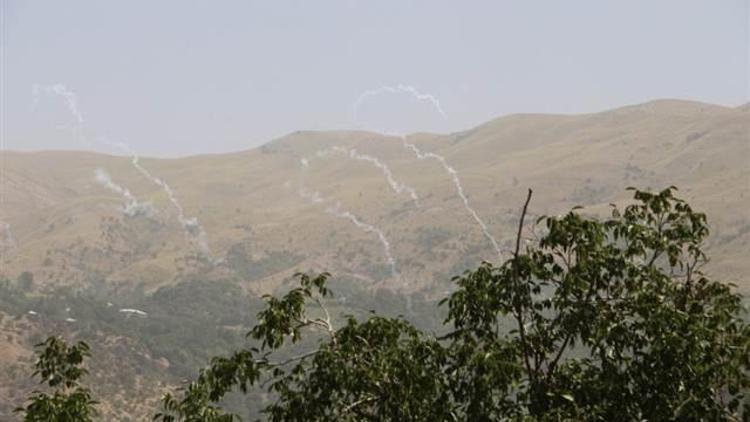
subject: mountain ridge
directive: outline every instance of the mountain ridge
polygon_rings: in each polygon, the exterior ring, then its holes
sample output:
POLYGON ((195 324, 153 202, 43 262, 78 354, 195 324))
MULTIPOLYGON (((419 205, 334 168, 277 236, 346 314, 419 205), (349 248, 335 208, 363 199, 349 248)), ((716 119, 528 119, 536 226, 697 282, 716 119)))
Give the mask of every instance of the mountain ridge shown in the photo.
POLYGON ((522 114, 498 118, 466 131, 443 135, 420 133, 402 137, 363 131, 299 131, 240 152, 165 159, 141 157, 138 165, 170 187, 169 191, 134 166, 130 157, 76 151, 0 152, 4 166, 0 188, 0 418, 11 418, 12 410, 34 386, 29 380, 33 346, 49 331, 91 341, 96 359, 90 376, 109 420, 146 419, 156 411, 158 395, 175 387, 209 357, 237 347, 258 308, 261 294, 284 292, 296 271, 330 271, 338 298, 333 305, 343 314, 353 313, 356 299, 364 309, 395 315, 410 303, 430 303, 452 289, 450 278, 487 260, 499 263, 513 249, 520 211, 529 188, 534 191, 523 236, 533 242, 541 229, 532 225, 539 215, 558 215, 583 204, 582 213, 601 216, 610 212, 610 202, 622 206, 631 201, 627 186, 656 190, 675 184, 694 209, 707 212, 711 233, 705 247, 712 260, 706 270, 712 277, 736 284, 742 294, 750 293, 750 117, 746 108, 712 108, 696 103, 668 102, 573 116, 522 114), (146 318, 124 318, 119 308, 137 308, 149 312, 146 318), (105 187, 103 171, 119 189, 105 187), (502 254, 499 258, 490 238, 496 241, 502 254))
MULTIPOLYGON (((748 150, 748 112, 742 109, 681 100, 659 100, 593 113, 573 115, 516 114, 500 117, 468 130, 445 135, 421 133, 400 137, 365 131, 298 131, 242 152, 197 155, 170 159, 141 157, 139 163, 157 178, 169 183, 187 218, 194 218, 205 227, 210 247, 222 256, 239 240, 233 226, 249 223, 264 230, 305 220, 340 229, 358 238, 363 234, 298 195, 301 174, 310 178, 304 184, 374 225, 380 225, 402 236, 406 227, 448 224, 454 234, 466 231, 460 250, 472 246, 469 238, 483 247, 477 256, 490 259, 483 235, 463 205, 450 174, 435 157, 421 158, 404 145, 406 141, 423 153, 439 154, 456 170, 471 203, 498 237, 505 237, 512 219, 493 210, 493 202, 502 197, 502 212, 512 215, 526 185, 535 189, 534 203, 542 211, 562 211, 579 200, 592 207, 622 199, 627 185, 656 188, 672 184, 681 185, 689 195, 704 194, 714 198, 726 191, 742 196, 728 202, 745 203, 742 181, 748 171, 742 158, 748 150), (351 150, 387 165, 393 179, 431 197, 422 211, 409 208, 409 198, 390 189, 382 169, 368 162, 328 151, 336 147, 351 150), (443 209, 450 217, 419 217, 422 212, 434 215, 436 209, 443 209), (303 158, 313 158, 312 168, 305 174, 300 163, 303 158), (396 220, 392 228, 387 215, 401 215, 410 222, 396 220), (729 177, 719 190, 707 185, 729 177)), ((38 269, 46 251, 27 249, 27 245, 71 244, 75 238, 91 246, 99 228, 96 219, 117 216, 116 204, 124 199, 94 182, 93 172, 100 167, 140 201, 152 204, 159 210, 165 246, 155 255, 163 257, 143 261, 139 266, 155 266, 176 277, 176 264, 165 265, 192 253, 182 238, 175 206, 164 189, 134 168, 129 157, 86 152, 62 151, 17 152, 4 151, 5 179, 0 220, 10 224, 17 246, 2 255, 10 279, 26 265, 38 269)), ((713 214, 723 232, 744 224, 748 218, 738 211, 721 211, 713 214)), ((253 233, 255 239, 270 243, 272 251, 286 248, 275 233, 253 233)), ((425 251, 419 252, 412 247, 395 246, 416 261, 426 259, 425 251)), ((302 232, 309 230, 321 237, 304 247, 317 250, 326 237, 305 223, 302 232)), ((372 259, 380 261, 377 242, 370 238, 372 259)), ((397 243, 414 243, 414 233, 397 243)), ((310 256, 304 262, 324 265, 310 256)), ((296 254, 304 254, 304 248, 293 246, 296 254)), ((417 270, 408 276, 427 276, 417 270)), ((458 251, 451 259, 460 260, 458 251)))
MULTIPOLYGON (((526 112, 503 114, 489 119, 472 127, 452 132, 443 133, 423 132, 418 131, 405 134, 407 136, 418 136, 422 135, 435 136, 456 136, 473 131, 502 120, 522 117, 553 118, 580 117, 647 107, 652 107, 658 109, 665 107, 676 106, 687 108, 709 109, 717 111, 740 110, 750 108, 750 103, 746 103, 735 106, 730 106, 694 100, 675 98, 659 98, 641 102, 604 109, 599 111, 568 113, 544 113, 526 112)), ((197 157, 204 157, 240 154, 260 148, 273 142, 297 135, 320 133, 339 133, 362 134, 374 136, 393 136, 387 133, 364 129, 305 129, 291 132, 271 139, 256 146, 231 151, 211 153, 201 153, 173 156, 153 156, 145 155, 141 158, 160 160, 182 159, 197 157)), ((130 157, 126 154, 116 153, 107 153, 82 149, 46 149, 30 151, 6 149, 3 151, 23 154, 27 153, 62 152, 89 153, 108 155, 116 157, 130 157)))

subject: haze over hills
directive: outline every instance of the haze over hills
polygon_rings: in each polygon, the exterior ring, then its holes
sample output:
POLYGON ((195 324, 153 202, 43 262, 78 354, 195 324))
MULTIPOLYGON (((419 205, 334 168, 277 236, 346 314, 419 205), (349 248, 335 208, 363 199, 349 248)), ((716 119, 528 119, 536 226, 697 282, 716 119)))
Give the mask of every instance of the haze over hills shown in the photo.
MULTIPOLYGON (((403 295, 417 292, 429 299, 450 288, 449 278, 486 260, 498 262, 509 255, 522 204, 529 187, 534 191, 529 217, 567 212, 572 206, 583 205, 585 213, 607 213, 610 203, 624 204, 629 197, 628 186, 657 190, 674 184, 695 209, 707 212, 712 231, 708 247, 711 275, 736 283, 741 291, 750 291, 750 211, 750 112, 746 106, 732 108, 680 100, 660 100, 591 114, 579 115, 518 114, 502 117, 466 131, 445 135, 420 133, 402 137, 361 131, 297 132, 245 152, 169 159, 139 159, 138 164, 154 177, 150 179, 128 157, 69 151, 18 152, 4 151, 3 198, 0 221, 8 225, 2 241, 2 277, 15 282, 25 271, 33 275, 32 291, 41 293, 63 287, 111 296, 158 292, 158 288, 195 280, 239 286, 252 295, 276 291, 297 271, 328 271, 341 280, 368 291, 385 288, 403 295), (106 174, 120 189, 105 186, 106 174), (176 204, 159 180, 169 185, 176 204), (451 171, 456 170, 461 193, 451 171)), ((28 355, 30 341, 17 324, 42 328, 41 322, 2 310, 16 319, 0 339, 1 362, 8 363, 11 355, 28 355)), ((145 343, 123 336, 124 342, 157 369, 171 365, 145 343)), ((165 384, 151 378, 148 389, 160 390, 165 384)), ((5 398, 12 388, 0 385, 5 398)), ((113 339, 103 333, 102 344, 113 339)), ((530 224, 526 236, 534 238, 530 224)))
MULTIPOLYGON (((450 175, 435 158, 419 158, 397 137, 365 132, 298 132, 241 153, 139 161, 151 174, 169 184, 186 218, 195 217, 206 233, 210 258, 223 261, 200 269, 234 278, 251 289, 276 285, 295 270, 314 268, 356 274, 368 283, 419 289, 482 260, 497 260, 495 250, 459 197, 450 175), (393 251, 398 280, 383 270, 387 262, 378 235, 361 231, 352 222, 326 212, 326 208, 339 201, 341 209, 382 230, 393 251), (275 253, 287 256, 288 261, 249 281, 228 253, 259 261, 275 253), (333 147, 343 147, 382 161, 391 171, 393 180, 413 189, 419 200, 392 189, 382 169, 333 147), (300 181, 305 189, 318 192, 329 202, 316 204, 300 196, 300 181), (328 149, 326 156, 314 158, 304 173, 299 160, 328 149), (346 259, 342 256, 355 252, 358 258, 346 259), (431 235, 440 241, 424 240, 431 235)), ((447 135, 415 134, 407 138, 423 152, 439 153, 457 172, 470 204, 502 247, 508 248, 519 208, 527 187, 535 191, 531 209, 534 214, 560 213, 577 204, 596 212, 626 197, 625 186, 659 189, 671 184, 679 186, 682 195, 709 213, 715 244, 714 269, 743 283, 740 276, 750 273, 741 258, 747 252, 750 221, 747 210, 748 165, 748 113, 745 107, 731 108, 678 100, 662 100, 586 115, 509 115, 464 132, 447 135)), ((185 256, 200 254, 184 235, 175 209, 164 189, 140 173, 127 158, 90 153, 45 151, 32 153, 5 152, 4 206, 0 218, 10 226, 14 244, 7 244, 3 254, 3 275, 13 278, 22 271, 32 271, 38 284, 144 283, 148 290, 173 281, 180 271, 188 271, 185 256), (122 211, 124 197, 95 181, 95 170, 102 169, 139 202, 152 204, 153 215, 125 216, 122 211), (120 230, 118 245, 109 244, 102 238, 104 230, 120 230)))

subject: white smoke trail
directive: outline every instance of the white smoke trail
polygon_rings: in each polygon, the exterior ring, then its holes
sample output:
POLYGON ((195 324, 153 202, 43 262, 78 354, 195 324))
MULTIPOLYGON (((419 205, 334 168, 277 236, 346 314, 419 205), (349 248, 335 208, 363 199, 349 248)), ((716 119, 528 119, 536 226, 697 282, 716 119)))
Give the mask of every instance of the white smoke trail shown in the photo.
POLYGON ((150 203, 141 203, 133 196, 129 190, 114 182, 109 174, 103 168, 97 168, 95 171, 95 179, 98 183, 116 193, 120 194, 125 199, 125 205, 123 211, 124 214, 130 217, 134 217, 140 215, 145 215, 150 217, 154 216, 155 211, 150 203))
POLYGON ((408 142, 405 135, 399 135, 403 143, 404 147, 412 151, 418 159, 422 160, 430 158, 437 160, 450 176, 458 194, 462 201, 465 208, 480 227, 486 238, 490 241, 498 256, 502 255, 501 250, 496 240, 491 234, 489 229, 476 212, 471 206, 465 194, 456 170, 448 164, 444 157, 431 152, 424 153, 415 145, 408 142))
POLYGON ((2 241, 0 241, 0 245, 3 249, 14 248, 16 247, 16 245, 12 232, 10 223, 1 223, 2 229, 2 241))
POLYGON ((383 232, 378 228, 370 224, 365 223, 358 219, 355 215, 348 211, 342 211, 340 203, 338 202, 333 206, 328 206, 325 211, 340 218, 347 219, 363 231, 367 233, 373 233, 377 235, 383 247, 386 258, 393 278, 398 278, 398 274, 395 261, 391 252, 391 245, 383 232))
POLYGON ((385 94, 409 94, 418 100, 429 102, 441 116, 445 119, 446 115, 438 98, 430 94, 424 94, 420 92, 413 86, 403 84, 399 84, 396 86, 384 86, 374 89, 364 91, 356 100, 353 106, 353 113, 356 122, 357 112, 362 103, 369 98, 385 94))
POLYGON ((177 211, 177 217, 179 223, 185 232, 186 238, 194 243, 195 245, 202 254, 207 256, 211 253, 208 246, 207 235, 205 231, 198 221, 197 217, 187 218, 181 205, 172 189, 164 180, 154 176, 141 165, 137 155, 133 155, 131 162, 135 168, 154 183, 162 188, 167 195, 170 201, 177 211))
POLYGON ((172 189, 164 180, 153 175, 145 168, 140 164, 139 157, 126 143, 104 140, 106 144, 116 147, 125 153, 132 156, 131 163, 142 175, 161 188, 167 195, 169 200, 177 212, 178 222, 183 229, 187 240, 194 244, 199 251, 207 257, 210 253, 206 233, 202 226, 198 222, 197 217, 187 218, 183 208, 172 189))
MULTIPOLYGON (((391 275, 394 279, 400 279, 395 260, 391 252, 391 247, 390 243, 382 230, 370 224, 362 222, 359 218, 349 211, 341 210, 341 204, 338 200, 334 206, 329 206, 325 208, 325 212, 340 218, 347 219, 364 232, 376 234, 383 247, 384 253, 390 269, 391 275)), ((300 186, 299 193, 302 198, 307 200, 314 204, 320 204, 328 201, 317 191, 311 191, 306 189, 304 185, 304 175, 305 171, 309 166, 309 159, 303 158, 300 160, 302 167, 300 175, 300 186)))
POLYGON ((57 95, 62 97, 66 102, 68 109, 75 118, 79 126, 84 125, 84 119, 82 114, 79 109, 76 95, 63 84, 45 85, 33 84, 32 88, 33 98, 33 107, 36 107, 38 104, 40 93, 43 93, 49 95, 57 95))
POLYGON ((32 91, 33 99, 32 108, 36 108, 39 102, 40 94, 53 95, 59 96, 63 98, 69 111, 76 121, 75 135, 78 142, 82 142, 85 144, 90 146, 89 142, 84 140, 81 135, 85 122, 83 115, 79 109, 76 95, 63 84, 43 85, 34 83, 32 86, 32 91))
MULTIPOLYGON (((187 240, 197 248, 199 252, 206 256, 210 256, 209 251, 206 232, 199 223, 196 217, 190 218, 186 218, 183 208, 177 199, 175 193, 167 183, 163 180, 154 176, 139 163, 139 156, 126 144, 122 142, 116 142, 103 139, 97 139, 101 142, 107 145, 116 147, 132 157, 131 162, 134 167, 143 175, 166 192, 170 201, 178 212, 178 221, 184 232, 187 240)), ((62 96, 65 100, 71 113, 76 119, 78 123, 78 130, 80 131, 85 121, 82 114, 79 109, 77 99, 74 93, 68 89, 63 84, 45 85, 34 84, 32 90, 34 97, 34 107, 38 102, 40 93, 62 96)))
POLYGON ((95 171, 95 180, 100 184, 116 193, 122 195, 128 204, 137 203, 137 201, 134 197, 129 191, 129 190, 117 184, 112 180, 110 175, 105 170, 101 168, 97 168, 95 171))
POLYGON ((339 153, 345 155, 351 159, 366 162, 381 170, 392 190, 398 194, 408 193, 417 207, 419 207, 419 198, 414 188, 403 183, 397 181, 394 177, 388 165, 382 162, 378 158, 368 155, 359 153, 356 149, 339 146, 336 146, 331 148, 319 151, 316 155, 318 157, 324 157, 332 153, 339 153))

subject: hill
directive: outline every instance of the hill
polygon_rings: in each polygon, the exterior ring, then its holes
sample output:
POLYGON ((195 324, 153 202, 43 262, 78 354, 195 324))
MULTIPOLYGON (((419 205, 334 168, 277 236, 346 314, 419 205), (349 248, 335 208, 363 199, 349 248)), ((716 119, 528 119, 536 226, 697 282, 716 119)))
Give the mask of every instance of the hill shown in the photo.
MULTIPOLYGON (((493 247, 461 200, 449 174, 434 157, 418 158, 399 138, 364 132, 298 132, 246 152, 165 160, 141 159, 138 164, 171 187, 186 219, 194 217, 205 231, 210 258, 222 262, 200 270, 235 278, 250 288, 273 286, 295 269, 315 268, 357 274, 365 281, 415 289, 431 284, 436 274, 463 270, 460 260, 496 259, 493 247), (301 177, 304 188, 341 203, 340 211, 350 211, 363 222, 379 227, 391 245, 399 279, 382 270, 387 264, 377 235, 360 230, 351 221, 326 213, 327 204, 314 204, 299 195, 301 177), (406 191, 392 190, 382 170, 368 160, 352 158, 341 147, 387 164, 395 181, 412 188, 419 199, 417 204, 406 191), (360 259, 342 259, 342 252, 362 252, 360 259), (300 159, 311 158, 310 169, 303 170, 300 159), (328 149, 323 157, 314 155, 328 149)), ((528 187, 534 188, 533 213, 557 213, 579 204, 597 211, 626 197, 625 186, 661 188, 674 183, 685 197, 709 213, 715 246, 714 269, 739 282, 748 271, 741 257, 748 249, 748 139, 748 111, 686 101, 663 100, 587 115, 512 115, 497 119, 465 132, 448 135, 415 134, 406 138, 423 152, 439 154, 456 171, 470 204, 502 247, 507 246, 521 199, 528 187)), ((129 158, 88 153, 51 151, 32 153, 4 152, 4 204, 0 219, 9 225, 12 236, 3 253, 3 274, 13 280, 21 271, 31 271, 37 284, 132 284, 136 278, 147 290, 170 282, 196 264, 189 259, 200 253, 194 239, 186 238, 175 207, 164 190, 133 167, 129 158), (153 215, 125 216, 121 210, 124 197, 94 181, 97 168, 107 171, 113 182, 130 191, 136 200, 153 205, 153 215)))
MULTIPOLYGON (((252 297, 280 289, 295 271, 331 271, 344 288, 418 293, 426 300, 450 288, 449 278, 485 260, 498 261, 495 242, 502 256, 508 256, 526 189, 534 189, 530 216, 562 213, 579 204, 589 213, 606 213, 610 203, 624 203, 627 186, 658 189, 674 184, 696 209, 707 211, 712 230, 709 248, 712 275, 736 283, 741 291, 750 291, 750 212, 750 112, 746 107, 730 108, 680 100, 662 100, 584 115, 519 114, 502 117, 463 132, 445 135, 416 133, 404 138, 368 132, 297 132, 244 152, 170 159, 132 158, 83 152, 3 152, 3 203, 0 221, 8 225, 2 240, 2 276, 12 284, 25 277, 26 301, 61 290, 86 292, 113 302, 115 308, 137 304, 148 306, 151 295, 196 280, 228 283, 252 297), (106 186, 106 175, 122 189, 106 186)), ((0 339, 0 361, 7 369, 16 356, 26 356, 32 339, 17 326, 27 324, 42 332, 46 324, 25 314, 24 308, 4 309, 7 339, 0 339)), ((162 356, 140 336, 132 349, 149 355, 148 364, 159 369, 162 356)), ((134 334, 114 322, 109 328, 96 327, 106 337, 134 334)), ((81 319, 81 310, 73 308, 55 317, 81 319)), ((159 390, 161 384, 146 375, 139 379, 159 390)), ((240 325, 210 321, 224 327, 240 325)), ((0 385, 0 394, 11 387, 0 385)))

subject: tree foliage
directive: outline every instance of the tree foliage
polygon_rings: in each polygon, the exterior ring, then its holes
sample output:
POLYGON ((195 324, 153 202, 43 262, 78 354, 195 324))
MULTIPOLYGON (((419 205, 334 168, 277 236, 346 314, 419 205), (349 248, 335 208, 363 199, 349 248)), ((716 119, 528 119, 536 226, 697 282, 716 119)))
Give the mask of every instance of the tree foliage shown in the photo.
POLYGON ((92 421, 96 413, 95 405, 98 404, 92 398, 90 390, 79 383, 80 379, 87 374, 87 370, 82 366, 84 359, 90 356, 89 346, 84 342, 79 342, 72 346, 59 337, 52 336, 36 346, 38 355, 33 376, 41 379, 41 383, 47 385, 52 392, 34 391, 29 398, 26 406, 15 410, 22 413, 24 422, 83 422, 92 421))
MULTIPOLYGON (((634 190, 633 202, 622 209, 613 205, 609 218, 587 217, 576 208, 562 216, 540 218, 534 223, 542 234, 535 241, 524 241, 525 218, 532 191, 523 207, 513 255, 500 265, 486 263, 453 279, 457 289, 440 303, 448 309, 441 335, 420 331, 403 317, 332 318, 327 307, 333 295, 328 286, 329 274, 297 274, 299 285, 281 297, 265 296, 265 305, 248 337, 255 345, 215 359, 177 394, 163 397, 163 410, 153 418, 165 422, 212 422, 240 420, 220 407, 228 392, 264 389, 268 400, 259 404, 268 421, 293 421, 558 420, 738 420, 750 416, 750 327, 741 317, 741 298, 726 284, 710 279, 702 270, 707 261, 702 245, 709 233, 706 216, 675 196, 675 187, 656 193, 634 190), (310 350, 297 352, 306 336, 318 336, 318 345, 310 350)), ((63 385, 67 391, 82 391, 81 407, 92 403, 87 391, 77 386, 79 365, 88 352, 86 345, 69 348, 52 339, 37 363, 37 372, 53 387, 63 385)), ((45 409, 50 397, 39 393, 26 410, 45 409)))
POLYGON ((633 203, 621 210, 612 205, 611 217, 602 220, 582 215, 577 209, 558 217, 542 217, 535 223, 545 230, 540 239, 521 248, 524 216, 519 225, 515 254, 500 266, 485 264, 454 279, 458 289, 441 303, 447 305, 446 334, 439 336, 421 332, 404 319, 373 315, 363 322, 349 317, 339 329, 334 327, 323 302, 332 294, 325 285, 329 274, 299 275, 300 286, 281 298, 267 297, 267 306, 248 335, 261 344, 226 357, 215 358, 178 397, 166 395, 163 412, 156 418, 165 421, 232 421, 236 416, 223 413, 217 404, 233 387, 245 392, 252 385, 265 386, 273 400, 263 409, 268 420, 366 420, 391 421, 448 420, 731 420, 750 415, 745 397, 750 387, 750 326, 740 318, 741 300, 728 286, 708 278, 701 270, 707 259, 701 247, 709 232, 705 216, 674 195, 674 187, 655 193, 635 190, 633 203), (319 328, 327 335, 316 350, 279 362, 270 358, 287 342, 296 343, 307 328, 319 328), (309 316, 315 307, 320 317, 309 316))
POLYGON ((448 300, 450 320, 455 326, 449 348, 460 349, 469 346, 473 351, 458 365, 470 372, 463 377, 469 394, 461 402, 470 420, 497 411, 497 417, 507 417, 520 404, 521 415, 542 419, 630 420, 711 420, 732 419, 741 412, 740 406, 749 386, 750 327, 740 319, 740 297, 730 292, 730 287, 707 278, 700 270, 707 259, 700 246, 708 234, 705 214, 694 212, 688 204, 674 196, 674 187, 658 193, 635 191, 635 203, 621 211, 613 207, 611 218, 600 221, 571 212, 564 216, 540 218, 547 230, 539 242, 497 269, 489 264, 456 280, 461 288, 448 300), (497 348, 508 351, 511 361, 523 367, 520 371, 500 370, 493 373, 495 359, 476 359, 483 349, 491 357, 497 348), (517 325, 508 335, 498 335, 498 316, 510 315, 517 325), (504 409, 498 399, 512 400, 511 406, 504 409), (504 377, 518 387, 509 392, 504 377))

